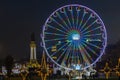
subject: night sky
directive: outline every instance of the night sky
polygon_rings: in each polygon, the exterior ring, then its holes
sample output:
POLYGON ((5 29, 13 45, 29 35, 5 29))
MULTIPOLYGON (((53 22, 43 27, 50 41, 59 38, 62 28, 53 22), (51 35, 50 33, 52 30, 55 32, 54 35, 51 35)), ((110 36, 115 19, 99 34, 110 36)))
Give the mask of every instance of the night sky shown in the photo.
POLYGON ((69 4, 74 4, 74 3, 86 6, 94 10, 102 19, 106 27, 108 36, 108 44, 113 44, 120 40, 120 0, 7 0, 9 1, 4 0, 1 2, 0 0, 0 58, 4 58, 5 56, 9 54, 14 56, 15 59, 28 58, 29 56, 30 51, 29 46, 31 33, 35 32, 35 36, 37 45, 37 53, 40 54, 41 54, 42 49, 40 46, 40 44, 41 40, 40 35, 42 31, 42 27, 44 24, 47 18, 53 11, 62 6, 69 4))

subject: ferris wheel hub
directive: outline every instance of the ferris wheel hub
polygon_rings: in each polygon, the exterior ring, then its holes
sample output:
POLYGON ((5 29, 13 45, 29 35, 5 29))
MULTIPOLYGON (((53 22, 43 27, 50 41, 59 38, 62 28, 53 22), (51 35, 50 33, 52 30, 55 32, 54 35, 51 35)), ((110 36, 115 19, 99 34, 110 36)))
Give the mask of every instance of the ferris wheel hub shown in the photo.
POLYGON ((80 35, 78 34, 73 34, 72 37, 73 40, 79 40, 80 39, 80 35))

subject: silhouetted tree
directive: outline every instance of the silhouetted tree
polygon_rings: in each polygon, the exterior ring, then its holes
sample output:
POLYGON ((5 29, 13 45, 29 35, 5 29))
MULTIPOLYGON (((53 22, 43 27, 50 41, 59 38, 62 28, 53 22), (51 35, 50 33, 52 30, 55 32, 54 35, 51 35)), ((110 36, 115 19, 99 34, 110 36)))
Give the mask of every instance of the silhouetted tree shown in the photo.
POLYGON ((7 72, 7 76, 10 78, 13 66, 14 62, 13 57, 9 55, 5 58, 5 65, 7 72))

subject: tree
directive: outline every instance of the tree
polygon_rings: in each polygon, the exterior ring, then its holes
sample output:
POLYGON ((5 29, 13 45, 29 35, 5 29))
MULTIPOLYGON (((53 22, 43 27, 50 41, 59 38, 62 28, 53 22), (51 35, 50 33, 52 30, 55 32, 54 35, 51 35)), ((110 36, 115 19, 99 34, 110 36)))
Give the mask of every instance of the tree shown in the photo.
POLYGON ((11 75, 14 62, 14 60, 12 56, 10 55, 8 55, 5 59, 5 65, 7 72, 7 76, 10 77, 11 75))

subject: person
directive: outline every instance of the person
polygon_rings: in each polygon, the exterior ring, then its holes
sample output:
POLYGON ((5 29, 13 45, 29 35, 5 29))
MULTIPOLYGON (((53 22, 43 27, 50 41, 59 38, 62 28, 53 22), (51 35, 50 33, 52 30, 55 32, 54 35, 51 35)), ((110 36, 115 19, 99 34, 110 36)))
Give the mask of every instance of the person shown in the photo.
POLYGON ((85 69, 83 69, 83 72, 82 77, 85 79, 87 79, 86 72, 87 74, 87 70, 85 69))
POLYGON ((91 71, 90 76, 90 77, 94 79, 97 71, 93 68, 91 71))
POLYGON ((4 80, 4 77, 2 73, 0 71, 0 80, 4 80))
POLYGON ((118 73, 118 80, 120 80, 120 73, 118 73))

